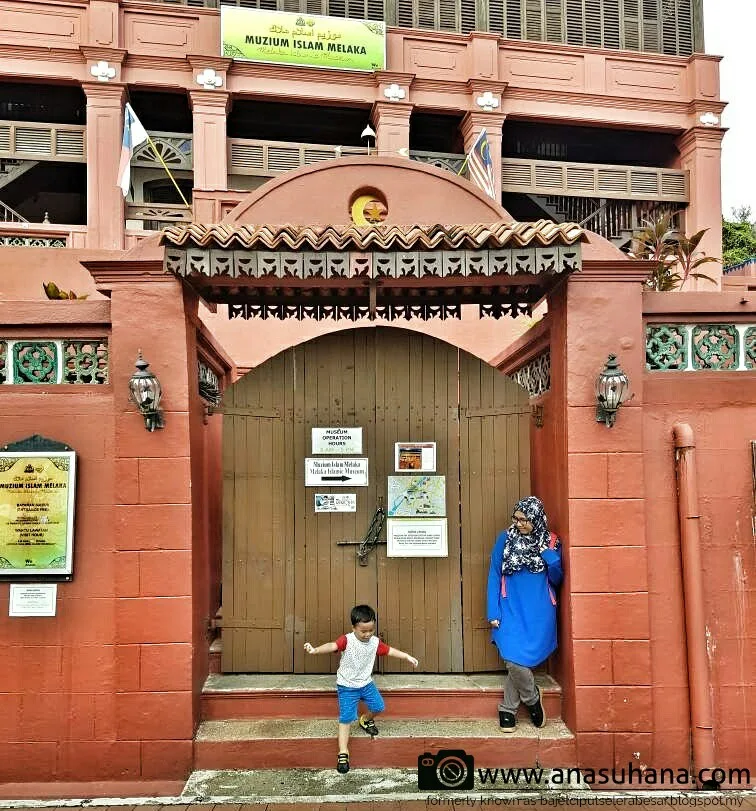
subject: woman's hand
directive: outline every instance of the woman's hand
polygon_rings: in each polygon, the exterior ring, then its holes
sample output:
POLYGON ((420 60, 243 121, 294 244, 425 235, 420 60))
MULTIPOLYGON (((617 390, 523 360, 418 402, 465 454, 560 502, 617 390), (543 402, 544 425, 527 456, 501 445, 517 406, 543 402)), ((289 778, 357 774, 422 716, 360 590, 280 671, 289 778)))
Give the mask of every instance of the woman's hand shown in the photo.
POLYGON ((418 665, 418 659, 417 659, 411 655, 407 654, 407 660, 412 666, 416 668, 418 665))
POLYGON ((500 624, 499 620, 495 619, 494 620, 490 620, 489 623, 493 628, 499 628, 500 624))
POLYGON ((309 654, 314 654, 315 650, 311 644, 312 643, 306 642, 304 644, 304 650, 309 654))

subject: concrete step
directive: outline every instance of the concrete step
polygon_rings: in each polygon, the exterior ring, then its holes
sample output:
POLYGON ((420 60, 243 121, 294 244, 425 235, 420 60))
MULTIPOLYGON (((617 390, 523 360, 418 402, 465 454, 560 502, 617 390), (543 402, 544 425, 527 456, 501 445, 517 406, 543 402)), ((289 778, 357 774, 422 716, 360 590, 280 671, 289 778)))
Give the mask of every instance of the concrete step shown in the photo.
MULTIPOLYGON (((334 675, 277 674, 224 675, 210 673, 202 691, 202 718, 206 720, 279 718, 326 719, 336 718, 337 704, 334 675)), ((406 719, 498 719, 498 702, 502 696, 503 673, 469 675, 401 674, 375 675, 375 683, 387 699, 384 717, 406 719)), ((547 717, 557 718, 561 716, 561 687, 552 677, 544 673, 536 673, 536 680, 541 691, 547 717)))
MULTIPOLYGON (((497 719, 453 721, 429 720, 397 720, 378 718, 380 735, 372 739, 354 723, 349 747, 353 764, 365 767, 417 768, 418 757, 424 753, 442 750, 463 750, 481 763, 516 767, 545 766, 563 766, 576 761, 575 738, 560 719, 551 720, 541 729, 535 729, 529 720, 520 719, 515 733, 501 733, 497 719)), ((203 721, 196 732, 194 745, 196 769, 215 769, 324 768, 333 767, 337 751, 337 719, 203 721)))

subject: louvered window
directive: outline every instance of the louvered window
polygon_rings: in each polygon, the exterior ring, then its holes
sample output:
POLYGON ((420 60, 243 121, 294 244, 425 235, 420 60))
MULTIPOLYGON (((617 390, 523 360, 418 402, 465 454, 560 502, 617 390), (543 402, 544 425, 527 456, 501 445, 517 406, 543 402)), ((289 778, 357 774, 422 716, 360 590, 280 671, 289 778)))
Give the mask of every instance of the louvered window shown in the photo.
POLYGON ((489 30, 513 39, 555 42, 565 42, 572 45, 687 55, 693 52, 693 0, 498 0, 490 0, 489 17, 489 30), (506 11, 506 28, 502 31, 501 17, 506 11))
POLYGON ((521 0, 506 0, 507 6, 507 27, 506 36, 511 39, 522 39, 522 21, 521 0))
POLYGON ((640 25, 639 0, 623 0, 622 8, 623 16, 623 47, 628 50, 633 50, 637 51, 641 49, 640 36, 640 25))
POLYGON ((542 41, 600 48, 655 52, 673 55, 690 55, 694 48, 694 0, 487 0, 353 0, 220 0, 221 4, 363 19, 380 20, 403 27, 467 33, 474 30, 486 30, 514 40, 542 41))
POLYGON ((479 30, 486 26, 477 24, 476 15, 476 4, 475 0, 461 0, 461 29, 462 33, 468 33, 474 30, 479 30))
MULTIPOLYGON (((385 20, 384 0, 221 0, 221 4, 252 8, 310 14, 319 14, 337 17, 348 17, 358 19, 385 20)), ((410 7, 412 0, 408 0, 410 7)), ((400 26, 407 23, 400 22, 400 26)))

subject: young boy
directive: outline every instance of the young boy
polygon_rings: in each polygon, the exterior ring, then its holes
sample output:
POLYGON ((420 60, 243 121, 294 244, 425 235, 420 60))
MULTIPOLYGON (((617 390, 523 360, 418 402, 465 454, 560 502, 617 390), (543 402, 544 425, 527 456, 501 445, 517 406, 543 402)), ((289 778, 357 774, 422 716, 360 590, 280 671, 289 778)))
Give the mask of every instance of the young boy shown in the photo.
POLYGON ((376 656, 386 655, 408 661, 413 667, 417 667, 418 660, 405 652, 388 646, 375 635, 376 619, 375 611, 369 605, 357 605, 351 611, 352 632, 341 636, 334 642, 328 642, 314 648, 309 642, 304 642, 304 650, 309 654, 331 653, 341 651, 341 658, 336 677, 339 706, 339 718, 337 771, 345 775, 350 769, 348 746, 351 723, 357 719, 358 700, 362 700, 367 705, 369 712, 359 717, 359 725, 371 736, 378 735, 378 730, 374 722, 375 714, 383 711, 385 705, 382 697, 372 679, 372 672, 376 656))

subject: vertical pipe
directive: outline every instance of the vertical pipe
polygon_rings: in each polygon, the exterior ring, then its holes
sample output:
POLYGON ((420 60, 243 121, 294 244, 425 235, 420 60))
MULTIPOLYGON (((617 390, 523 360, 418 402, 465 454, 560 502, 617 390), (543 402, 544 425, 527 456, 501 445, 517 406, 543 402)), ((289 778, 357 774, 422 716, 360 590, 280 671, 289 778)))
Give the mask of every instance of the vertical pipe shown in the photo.
POLYGON ((679 514, 685 619, 687 643, 687 656, 690 702, 693 765, 696 773, 703 768, 714 768, 713 716, 711 707, 706 638, 706 629, 703 596, 703 580, 700 541, 700 526, 695 459, 695 441, 692 427, 686 423, 676 423, 673 427, 676 465, 678 510, 679 514))

